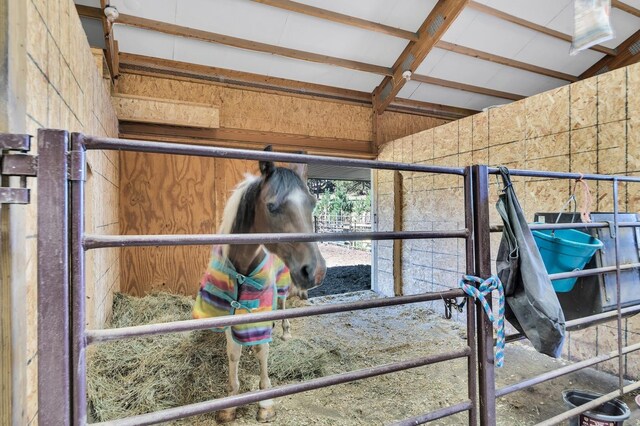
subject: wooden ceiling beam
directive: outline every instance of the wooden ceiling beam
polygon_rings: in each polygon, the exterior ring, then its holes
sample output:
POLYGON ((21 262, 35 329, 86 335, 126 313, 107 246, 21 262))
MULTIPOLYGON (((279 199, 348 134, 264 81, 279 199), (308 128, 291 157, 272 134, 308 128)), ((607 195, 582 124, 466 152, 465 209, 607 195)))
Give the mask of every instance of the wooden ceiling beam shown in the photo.
POLYGON ((103 12, 108 5, 108 0, 100 0, 101 8, 99 8, 105 41, 105 47, 107 63, 112 81, 116 80, 119 74, 118 61, 118 46, 114 39, 112 32, 112 23, 107 20, 103 12))
POLYGON ((603 58, 580 75, 580 79, 584 79, 636 63, 640 61, 640 30, 639 30, 623 42, 617 47, 618 55, 615 57, 605 57, 603 58))
POLYGON ((611 3, 612 7, 614 7, 625 12, 640 18, 640 10, 618 0, 612 0, 611 3))
POLYGON ((411 80, 418 82, 454 89, 490 96, 517 101, 525 98, 525 96, 507 92, 500 91, 482 87, 451 81, 418 74, 412 74, 411 80))
MULTIPOLYGON (((571 43, 572 41, 572 36, 546 27, 509 14, 499 10, 474 1, 469 1, 469 7, 481 12, 532 30, 571 43)), ((616 50, 600 45, 595 45, 589 49, 612 56, 617 54, 616 50)))
MULTIPOLYGON (((331 65, 382 75, 392 75, 392 69, 387 67, 319 54, 243 39, 160 21, 123 14, 120 14, 115 24, 125 25, 166 34, 199 40, 247 50, 255 51, 307 61, 331 65)), ((86 6, 78 10, 78 12, 94 16, 97 12, 86 6)))
MULTIPOLYGON (((288 0, 253 0, 253 1, 275 7, 355 27, 386 34, 412 41, 418 41, 417 33, 391 27, 385 25, 370 21, 345 15, 324 9, 311 6, 288 0)), ((439 41, 436 45, 438 48, 508 66, 551 77, 573 82, 577 81, 578 77, 576 76, 518 61, 497 55, 443 41, 439 41)))
POLYGON ((418 114, 435 118, 440 118, 444 119, 455 120, 479 113, 480 111, 427 102, 401 98, 395 98, 386 109, 386 111, 401 112, 418 114))
POLYGON ((202 82, 210 82, 233 87, 252 88, 262 91, 274 91, 289 94, 294 94, 307 97, 322 98, 358 104, 371 105, 371 93, 305 82, 221 68, 125 53, 120 53, 120 61, 123 72, 134 74, 150 75, 202 82))
POLYGON ((80 16, 95 19, 101 20, 104 16, 103 11, 96 7, 87 6, 79 4, 76 4, 76 9, 79 15, 80 16))
POLYGON ((466 5, 470 0, 439 0, 423 23, 418 31, 419 40, 415 42, 410 42, 394 65, 392 75, 384 78, 382 82, 373 92, 374 111, 380 115, 396 96, 407 81, 401 76, 406 69, 412 72, 422 63, 427 54, 431 51, 466 5))
POLYGON ((418 41, 417 33, 401 29, 355 17, 289 0, 253 0, 253 1, 281 9, 330 21, 371 31, 377 32, 412 41, 418 41))
POLYGON ((527 71, 534 73, 567 81, 574 82, 578 80, 577 76, 572 75, 519 61, 467 47, 440 40, 435 47, 445 50, 499 64, 527 71))
MULTIPOLYGON (((318 99, 327 99, 335 101, 368 106, 372 106, 372 98, 370 93, 315 84, 214 67, 125 53, 120 53, 121 71, 125 73, 153 76, 198 82, 214 83, 236 88, 253 88, 262 92, 269 92, 287 95, 291 94, 318 99)), ((474 114, 478 111, 464 109, 424 102, 396 98, 388 109, 396 111, 438 118, 455 119, 474 114)))

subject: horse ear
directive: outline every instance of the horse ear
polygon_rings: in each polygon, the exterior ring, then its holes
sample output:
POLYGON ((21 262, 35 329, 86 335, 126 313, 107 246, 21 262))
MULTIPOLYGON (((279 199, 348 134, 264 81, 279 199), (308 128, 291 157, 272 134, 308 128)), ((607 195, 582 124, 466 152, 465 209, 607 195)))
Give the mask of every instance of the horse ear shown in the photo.
MULTIPOLYGON (((275 166, 273 162, 269 161, 259 161, 259 167, 262 175, 266 177, 268 177, 274 172, 275 168, 275 166)), ((265 147, 264 151, 268 151, 269 152, 273 151, 273 149, 272 145, 269 145, 265 147)))
MULTIPOLYGON (((295 172, 301 179, 303 182, 307 182, 308 172, 308 165, 305 163, 290 163, 289 168, 295 172)), ((304 151, 297 151, 296 154, 306 154, 306 152, 304 151)))

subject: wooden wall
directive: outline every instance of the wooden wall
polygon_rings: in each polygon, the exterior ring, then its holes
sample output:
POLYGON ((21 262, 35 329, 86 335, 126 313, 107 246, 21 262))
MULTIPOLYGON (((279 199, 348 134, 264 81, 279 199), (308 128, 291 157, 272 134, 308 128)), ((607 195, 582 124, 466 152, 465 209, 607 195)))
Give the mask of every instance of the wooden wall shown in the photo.
MULTIPOLYGON (((26 110, 27 132, 36 136, 38 128, 55 128, 106 136, 117 136, 117 119, 110 100, 110 81, 103 78, 102 67, 101 51, 95 52, 98 60, 92 53, 72 0, 52 1, 26 0, 28 27, 26 45, 26 61, 27 101, 26 110)), ((87 156, 89 167, 87 186, 87 232, 100 233, 117 233, 119 229, 118 218, 118 178, 119 161, 117 153, 101 152, 89 152, 87 156)), ((27 324, 28 358, 24 360, 24 367, 27 371, 28 402, 24 408, 24 424, 38 424, 37 389, 37 267, 36 246, 37 242, 36 211, 37 188, 34 179, 28 179, 33 198, 26 215, 26 263, 25 268, 27 279, 27 324)), ((102 327, 110 312, 112 292, 118 289, 119 275, 119 249, 91 251, 87 259, 87 318, 89 327, 102 327)), ((34 139, 34 154, 38 145, 34 139)))
MULTIPOLYGON (((382 146, 378 159, 448 166, 467 166, 473 164, 506 165, 511 168, 517 168, 640 176, 640 97, 640 63, 534 96, 435 128, 398 139, 382 146)), ((415 173, 403 173, 403 225, 406 230, 458 229, 464 227, 462 179, 457 177, 433 176, 415 173)), ((464 247, 461 241, 404 241, 402 255, 404 294, 455 288, 464 269, 464 247)), ((566 180, 514 178, 514 187, 528 219, 533 220, 534 212, 559 210, 569 197, 572 183, 566 180)), ((577 332, 571 332, 565 346, 565 355, 575 360, 616 349, 612 323, 577 332)), ((391 231, 393 224, 393 173, 380 170, 377 177, 379 231, 391 231)), ((378 289, 387 294, 393 293, 393 251, 390 242, 379 242, 378 289)), ((592 183, 593 211, 613 211, 611 182, 592 183)), ((620 188, 620 211, 640 212, 640 185, 621 183, 620 188)), ((625 321, 625 339, 630 343, 640 341, 640 318, 630 318, 625 321)), ((631 377, 640 378, 640 353, 626 356, 626 374, 631 377)), ((492 225, 501 223, 494 206, 499 191, 492 178, 490 208, 492 225)), ((497 233, 493 238, 492 253, 494 260, 500 237, 497 233)), ((617 362, 602 363, 601 368, 617 371, 617 362)), ((441 311, 443 303, 434 303, 433 307, 441 311)))
MULTIPOLYGON (((219 224, 226 200, 236 184, 242 180, 245 172, 257 173, 257 162, 234 160, 138 153, 122 153, 120 181, 120 221, 122 234, 162 234, 215 233, 219 224)), ((188 246, 184 247, 151 247, 127 248, 122 250, 121 291, 140 296, 150 292, 161 291, 183 294, 195 294, 201 275, 207 265, 209 246, 188 246)))
MULTIPOLYGON (((240 161, 123 153, 120 158, 121 165, 120 184, 120 231, 125 234, 192 233, 214 233, 229 193, 247 171, 257 172, 257 163, 240 161)), ((373 141, 373 117, 371 107, 294 95, 258 92, 254 90, 234 88, 221 85, 125 73, 121 75, 117 86, 119 94, 159 98, 179 102, 195 102, 220 106, 220 127, 362 141, 373 141)), ((175 248, 133 248, 121 250, 121 290, 129 294, 140 295, 160 290, 186 294, 195 294, 200 276, 206 266, 208 247, 179 247, 175 248)), ((378 123, 378 130, 384 138, 401 136, 441 124, 443 120, 397 113, 385 113, 378 123)), ((198 143, 213 143, 201 139, 198 143)))

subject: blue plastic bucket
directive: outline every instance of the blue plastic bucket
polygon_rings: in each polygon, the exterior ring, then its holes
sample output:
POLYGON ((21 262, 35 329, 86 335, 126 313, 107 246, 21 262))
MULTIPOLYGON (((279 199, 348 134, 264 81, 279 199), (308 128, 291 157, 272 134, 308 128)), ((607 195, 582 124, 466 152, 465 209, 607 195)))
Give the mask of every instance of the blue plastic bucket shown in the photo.
MULTIPOLYGON (((597 250, 603 248, 603 243, 596 238, 586 233, 571 229, 560 229, 555 231, 549 230, 533 230, 532 233, 538 247, 548 273, 551 274, 574 271, 583 269, 593 256, 597 250)), ((551 281, 556 292, 570 292, 578 279, 574 277, 565 279, 551 281)))

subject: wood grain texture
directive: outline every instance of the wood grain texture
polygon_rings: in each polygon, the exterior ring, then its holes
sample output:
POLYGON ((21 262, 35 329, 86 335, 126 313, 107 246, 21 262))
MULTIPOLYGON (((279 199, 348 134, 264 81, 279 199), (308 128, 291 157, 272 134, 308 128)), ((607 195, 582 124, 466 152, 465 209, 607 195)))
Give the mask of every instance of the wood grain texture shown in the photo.
POLYGON ((118 93, 142 96, 150 96, 159 98, 220 105, 220 127, 324 137, 370 141, 372 136, 371 127, 371 107, 354 105, 323 100, 308 99, 292 96, 232 88, 206 83, 200 83, 164 78, 127 74, 122 74, 119 79, 118 93))
POLYGON ((190 102, 167 100, 147 97, 128 95, 116 95, 111 98, 119 120, 125 120, 144 123, 157 123, 171 125, 205 128, 215 128, 219 127, 219 109, 217 106, 190 102))
MULTIPOLYGON (((122 234, 167 234, 190 233, 214 233, 221 218, 225 203, 234 187, 243 177, 244 173, 257 171, 257 162, 240 160, 219 159, 126 152, 121 154, 120 195, 120 221, 122 234)), ((121 290, 128 294, 141 296, 157 290, 180 294, 195 294, 199 280, 207 262, 210 246, 188 246, 184 247, 144 247, 123 249, 121 256, 121 290)))

